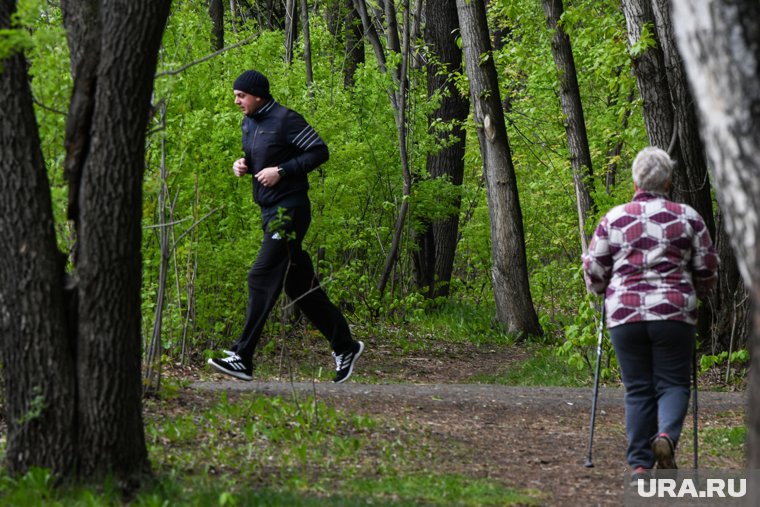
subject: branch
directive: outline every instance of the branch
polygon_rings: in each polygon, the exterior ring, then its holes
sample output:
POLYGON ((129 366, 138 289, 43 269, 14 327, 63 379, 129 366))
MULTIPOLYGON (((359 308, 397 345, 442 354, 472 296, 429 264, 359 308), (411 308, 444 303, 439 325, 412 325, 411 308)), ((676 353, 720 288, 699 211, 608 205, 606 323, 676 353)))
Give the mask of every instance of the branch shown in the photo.
POLYGON ((253 34, 239 42, 221 49, 201 58, 200 59, 186 64, 176 69, 172 70, 163 71, 155 75, 155 78, 157 78, 169 75, 176 75, 193 66, 202 63, 215 57, 227 51, 247 44, 253 40, 258 34, 253 34))
POLYGON ((33 102, 39 107, 50 112, 67 117, 69 113, 54 108, 46 105, 40 101, 35 97, 33 97, 33 102))

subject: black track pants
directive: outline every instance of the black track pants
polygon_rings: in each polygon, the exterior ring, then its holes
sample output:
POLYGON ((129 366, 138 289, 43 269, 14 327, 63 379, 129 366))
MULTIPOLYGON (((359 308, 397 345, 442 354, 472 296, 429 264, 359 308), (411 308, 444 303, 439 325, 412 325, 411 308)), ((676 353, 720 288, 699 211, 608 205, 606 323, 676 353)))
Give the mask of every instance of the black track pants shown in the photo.
POLYGON ((243 360, 250 363, 267 319, 283 288, 290 299, 294 300, 301 311, 330 342, 331 348, 337 353, 346 352, 353 343, 348 325, 340 310, 331 302, 316 280, 312 262, 309 256, 302 248, 302 241, 311 222, 311 211, 309 205, 284 209, 281 215, 270 213, 262 216, 264 239, 256 259, 248 275, 248 301, 244 328, 233 348, 243 360))

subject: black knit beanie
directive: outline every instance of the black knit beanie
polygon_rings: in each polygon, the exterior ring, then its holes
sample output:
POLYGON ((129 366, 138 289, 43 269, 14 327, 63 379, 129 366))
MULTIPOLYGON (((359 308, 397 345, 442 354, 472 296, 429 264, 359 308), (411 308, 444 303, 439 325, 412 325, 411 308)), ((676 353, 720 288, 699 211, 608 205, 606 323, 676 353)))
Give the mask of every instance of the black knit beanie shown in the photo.
POLYGON ((268 79, 261 73, 255 70, 247 70, 240 75, 234 82, 233 89, 236 90, 242 91, 248 94, 266 99, 271 98, 268 79))

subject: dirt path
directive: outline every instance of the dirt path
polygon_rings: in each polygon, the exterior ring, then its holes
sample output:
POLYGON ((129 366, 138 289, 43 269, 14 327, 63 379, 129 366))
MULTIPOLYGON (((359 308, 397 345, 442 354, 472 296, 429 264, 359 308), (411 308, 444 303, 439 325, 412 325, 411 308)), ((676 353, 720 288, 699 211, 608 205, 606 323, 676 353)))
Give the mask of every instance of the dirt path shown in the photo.
MULTIPOLYGON (((341 385, 327 383, 260 381, 244 382, 234 381, 196 381, 191 387, 200 391, 258 392, 268 395, 313 395, 342 409, 413 422, 428 428, 443 442, 461 444, 473 452, 469 463, 449 462, 444 445, 439 458, 454 472, 462 472, 474 477, 493 478, 515 487, 536 489, 546 493, 546 505, 556 506, 581 505, 619 506, 623 504, 623 488, 626 471, 624 459, 625 437, 623 422, 623 390, 618 388, 600 388, 594 447, 594 468, 585 468, 591 398, 591 388, 512 387, 477 384, 371 384, 349 383, 341 385)), ((745 393, 699 392, 700 427, 705 428, 719 420, 742 421, 746 399, 745 393)), ((692 458, 691 415, 688 415, 681 446, 682 467, 690 467, 692 458)), ((700 456, 701 467, 736 467, 742 464, 722 461, 720 457, 700 456)))

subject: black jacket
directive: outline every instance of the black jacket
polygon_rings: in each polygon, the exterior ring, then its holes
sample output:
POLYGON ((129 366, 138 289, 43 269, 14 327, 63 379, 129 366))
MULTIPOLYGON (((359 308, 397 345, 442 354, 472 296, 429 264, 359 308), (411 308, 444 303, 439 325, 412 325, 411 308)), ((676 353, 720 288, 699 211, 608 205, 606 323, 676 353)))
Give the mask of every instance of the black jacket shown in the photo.
POLYGON ((253 197, 256 203, 265 208, 276 206, 288 207, 309 204, 307 192, 309 187, 307 174, 329 159, 329 152, 325 143, 300 114, 281 105, 273 99, 250 116, 244 116, 242 123, 242 145, 249 174, 255 174, 267 167, 279 166, 285 172, 278 184, 272 187, 264 187, 253 177, 253 197))

